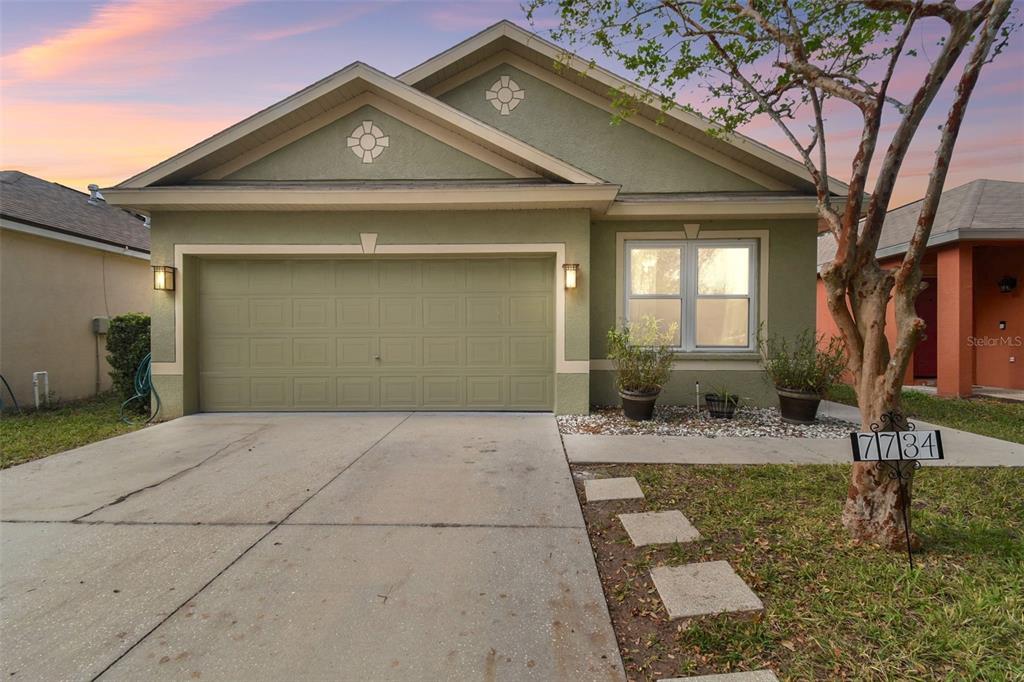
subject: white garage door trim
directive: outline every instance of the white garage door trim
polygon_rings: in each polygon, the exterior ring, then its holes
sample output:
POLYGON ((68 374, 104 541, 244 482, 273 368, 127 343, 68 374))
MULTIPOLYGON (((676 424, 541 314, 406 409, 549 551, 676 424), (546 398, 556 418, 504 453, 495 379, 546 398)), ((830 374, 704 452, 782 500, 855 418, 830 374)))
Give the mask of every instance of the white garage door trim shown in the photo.
POLYGON ((220 244, 176 244, 174 248, 174 264, 178 273, 174 295, 175 357, 174 362, 152 362, 153 375, 182 375, 184 371, 184 331, 181 322, 184 318, 185 279, 182 275, 185 256, 224 255, 236 255, 311 256, 363 254, 368 255, 449 255, 454 254, 467 255, 516 254, 554 255, 555 335, 556 356, 555 374, 572 374, 590 372, 590 360, 565 360, 565 318, 566 292, 563 285, 562 268, 565 262, 565 244, 560 242, 552 243, 509 243, 376 245, 376 235, 371 239, 362 239, 363 244, 335 245, 220 244))

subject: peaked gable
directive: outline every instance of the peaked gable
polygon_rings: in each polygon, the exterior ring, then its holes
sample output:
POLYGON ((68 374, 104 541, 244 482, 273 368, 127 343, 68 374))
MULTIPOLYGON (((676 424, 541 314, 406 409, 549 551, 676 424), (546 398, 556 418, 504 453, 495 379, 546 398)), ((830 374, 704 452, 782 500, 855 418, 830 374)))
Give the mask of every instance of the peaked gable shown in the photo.
MULTIPOLYGON (((400 75, 402 81, 435 96, 441 97, 458 85, 493 66, 508 52, 521 61, 514 66, 526 66, 544 73, 546 82, 557 82, 560 87, 608 111, 612 111, 611 92, 621 90, 643 98, 651 96, 651 92, 613 73, 577 56, 507 20, 503 20, 400 75)), ((641 105, 639 113, 629 119, 646 130, 691 151, 768 189, 813 193, 814 186, 806 170, 799 161, 741 134, 713 138, 705 133, 712 127, 706 119, 677 107, 663 112, 656 102, 641 105)), ((828 178, 833 193, 845 194, 849 187, 833 178, 828 178)))
POLYGON ((502 170, 448 144, 367 103, 332 122, 224 176, 226 181, 370 180, 501 179, 536 176, 522 167, 508 165, 502 170))
POLYGON ((494 67, 436 96, 446 103, 609 182, 621 185, 623 192, 636 193, 763 191, 769 187, 710 160, 706 151, 694 146, 690 149, 674 144, 630 121, 611 126, 609 111, 566 91, 539 77, 540 67, 532 67, 507 55, 494 67), (515 105, 511 108, 497 97, 498 92, 515 105), (502 83, 511 83, 515 88, 502 87, 502 83))
POLYGON ((418 126, 436 138, 465 139, 480 150, 472 156, 514 177, 545 178, 553 181, 586 184, 603 184, 600 179, 526 143, 481 122, 362 63, 355 63, 147 170, 119 184, 116 189, 134 189, 185 184, 193 180, 219 180, 280 149, 283 142, 294 142, 351 112, 354 104, 373 103, 375 107, 396 118, 402 118, 398 111, 407 111, 422 123, 418 126), (371 97, 377 100, 360 101, 358 97, 371 97))

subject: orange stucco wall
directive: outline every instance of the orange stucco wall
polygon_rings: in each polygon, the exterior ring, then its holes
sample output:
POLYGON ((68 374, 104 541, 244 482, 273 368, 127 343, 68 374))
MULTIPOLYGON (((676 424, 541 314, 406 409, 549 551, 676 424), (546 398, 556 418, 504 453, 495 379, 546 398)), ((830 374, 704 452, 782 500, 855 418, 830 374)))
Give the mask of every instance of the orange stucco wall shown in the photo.
POLYGON ((1024 243, 975 246, 973 267, 974 299, 973 329, 975 338, 974 359, 975 384, 1024 390, 1024 243), (1005 275, 1014 276, 1018 282, 1016 289, 1008 294, 1001 293, 996 283, 1005 275), (1006 330, 999 329, 1000 321, 1006 322, 1006 330))
MULTIPOLYGON (((926 275, 938 277, 939 303, 938 329, 930 331, 939 339, 938 366, 938 387, 940 393, 950 395, 968 395, 972 385, 1020 389, 1024 388, 1024 242, 958 243, 930 251, 922 267, 926 275), (1017 278, 1018 286, 1011 294, 1000 293, 997 283, 1005 274, 1017 278), (1006 322, 1006 329, 999 329, 999 322, 1006 322)), ((816 314, 818 332, 829 336, 839 334, 826 305, 824 285, 819 278, 817 283, 816 314)), ((890 305, 886 333, 891 345, 894 333, 893 313, 890 305)), ((913 383, 912 360, 904 383, 913 383)))

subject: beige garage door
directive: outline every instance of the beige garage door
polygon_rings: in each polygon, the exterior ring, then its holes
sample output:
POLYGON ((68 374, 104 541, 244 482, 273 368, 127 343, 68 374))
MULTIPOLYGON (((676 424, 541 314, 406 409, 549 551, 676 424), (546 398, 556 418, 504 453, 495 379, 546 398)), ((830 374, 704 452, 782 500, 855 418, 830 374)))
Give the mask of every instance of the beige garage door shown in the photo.
POLYGON ((553 402, 554 356, 554 261, 548 257, 499 259, 201 260, 199 269, 198 324, 200 408, 205 411, 360 410, 551 410, 553 402))

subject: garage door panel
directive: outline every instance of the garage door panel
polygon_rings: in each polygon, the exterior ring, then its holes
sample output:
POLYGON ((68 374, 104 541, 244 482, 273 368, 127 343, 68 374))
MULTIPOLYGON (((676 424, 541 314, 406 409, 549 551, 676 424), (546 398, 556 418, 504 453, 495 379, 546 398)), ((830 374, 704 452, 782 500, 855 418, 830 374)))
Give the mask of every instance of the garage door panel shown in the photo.
POLYGON ((249 365, 249 338, 242 336, 236 337, 222 337, 210 338, 200 345, 200 362, 202 366, 216 370, 246 369, 249 365))
POLYGON ((464 305, 462 296, 424 296, 422 300, 422 313, 423 327, 429 329, 444 329, 459 328, 463 327, 462 310, 464 305))
POLYGON ((462 393, 463 378, 459 376, 424 376, 422 380, 422 407, 433 409, 451 408, 458 407, 464 404, 462 393))
POLYGON ((420 303, 415 296, 386 296, 379 299, 379 328, 384 329, 417 329, 421 327, 420 303))
POLYGON ((329 294, 335 292, 335 261, 308 261, 302 260, 293 262, 291 275, 292 281, 291 290, 298 293, 321 294, 329 294))
POLYGON ((334 353, 334 343, 332 338, 326 337, 297 337, 292 340, 292 361, 291 366, 297 368, 315 368, 330 369, 335 366, 334 353))
POLYGON ((507 297, 493 296, 468 296, 466 300, 466 325, 474 329, 501 328, 505 327, 507 318, 506 308, 507 304, 507 297))
POLYGON ((501 368, 507 366, 507 354, 508 338, 504 336, 471 336, 466 339, 466 350, 467 365, 473 367, 480 367, 501 368))
POLYGON ((253 377, 250 381, 250 403, 254 409, 277 410, 288 409, 292 404, 291 378, 284 376, 267 376, 263 377, 253 377))
POLYGON ((423 365, 428 368, 452 366, 461 366, 463 362, 463 339, 459 337, 423 337, 422 342, 422 358, 423 365))
POLYGON ((378 389, 378 378, 370 376, 347 376, 338 378, 336 382, 337 392, 337 405, 343 409, 372 409, 379 406, 378 389))
POLYGON ((412 375, 407 376, 385 376, 380 378, 380 406, 387 409, 414 409, 419 407, 419 377, 412 375))
POLYGON ((200 407, 204 410, 298 410, 439 409, 550 410, 553 402, 554 352, 553 328, 555 268, 552 258, 512 258, 492 259, 434 258, 420 259, 254 260, 200 261, 198 326, 200 407))
POLYGON ((286 337, 256 337, 249 340, 249 366, 253 368, 266 369, 283 369, 290 366, 291 346, 291 340, 286 337))
POLYGON ((542 294, 524 296, 518 295, 509 297, 510 324, 519 329, 525 328, 546 330, 550 328, 551 318, 551 310, 549 309, 550 297, 542 294))
POLYGON ((466 262, 467 287, 470 291, 489 292, 506 292, 509 288, 509 270, 508 261, 502 260, 477 260, 466 262))
POLYGON ((248 266, 248 290, 252 293, 286 294, 292 292, 291 268, 292 263, 285 261, 251 261, 248 266))
POLYGON ((306 409, 322 409, 333 408, 337 402, 334 394, 335 382, 327 377, 294 377, 292 380, 294 405, 299 408, 306 409))
POLYGON ((251 329, 258 330, 290 328, 292 326, 291 303, 289 299, 283 298, 256 298, 249 301, 249 325, 251 329))
POLYGON ((346 330, 372 330, 378 327, 379 302, 375 297, 363 296, 346 296, 338 299, 336 307, 337 315, 337 327, 346 330))
POLYGON ((292 300, 292 318, 294 327, 306 329, 332 329, 336 326, 334 318, 335 313, 334 298, 297 298, 292 300))
POLYGON ((243 297, 205 296, 201 296, 199 322, 202 329, 215 330, 219 333, 244 332, 249 328, 249 301, 243 297))
POLYGON ((376 261, 335 261, 335 274, 336 290, 340 292, 376 292, 378 289, 376 261))
POLYGON ((421 363, 419 350, 420 340, 417 336, 402 336, 400 337, 381 337, 379 343, 381 368, 404 367, 418 367, 421 363))
POLYGON ((347 369, 366 368, 376 368, 375 358, 378 354, 378 342, 376 337, 343 337, 337 339, 337 363, 339 367, 347 369))
POLYGON ((487 376, 470 375, 466 377, 467 403, 476 406, 484 408, 499 408, 507 405, 507 377, 503 375, 487 376))

